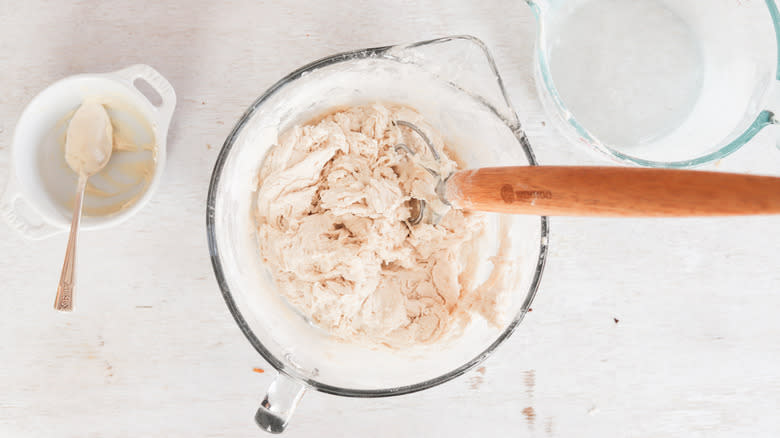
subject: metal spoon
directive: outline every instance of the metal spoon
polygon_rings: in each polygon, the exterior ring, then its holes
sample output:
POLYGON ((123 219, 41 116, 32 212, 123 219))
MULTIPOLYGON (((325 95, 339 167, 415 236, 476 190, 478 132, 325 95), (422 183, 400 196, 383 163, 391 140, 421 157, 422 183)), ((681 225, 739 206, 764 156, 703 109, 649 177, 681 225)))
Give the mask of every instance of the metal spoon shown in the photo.
POLYGON ((100 171, 108 162, 111 156, 113 144, 113 130, 110 119, 105 109, 101 104, 91 101, 85 101, 74 114, 70 121, 66 136, 66 161, 70 168, 79 175, 70 233, 54 305, 55 309, 61 311, 73 311, 73 291, 75 283, 75 270, 76 248, 84 195, 88 177, 100 171))

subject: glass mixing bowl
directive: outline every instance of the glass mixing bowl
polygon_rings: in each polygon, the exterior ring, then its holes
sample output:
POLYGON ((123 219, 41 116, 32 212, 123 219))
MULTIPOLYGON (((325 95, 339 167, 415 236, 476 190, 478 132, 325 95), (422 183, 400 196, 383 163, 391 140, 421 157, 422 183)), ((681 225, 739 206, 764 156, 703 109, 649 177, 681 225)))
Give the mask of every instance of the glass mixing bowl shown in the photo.
POLYGON ((445 344, 421 346, 400 351, 373 349, 336 340, 307 322, 282 299, 258 254, 253 213, 258 169, 267 151, 277 142, 278 133, 338 106, 390 101, 416 108, 469 167, 508 165, 536 165, 535 157, 507 98, 493 60, 481 41, 464 35, 405 45, 361 50, 328 57, 292 72, 257 99, 240 119, 222 147, 212 175, 207 203, 207 233, 213 268, 227 306, 253 347, 279 372, 255 416, 259 425, 268 431, 281 432, 306 388, 342 396, 375 397, 398 395, 426 389, 457 377, 481 362, 514 331, 528 309, 537 290, 547 254, 548 222, 546 217, 487 214, 488 232, 481 243, 484 256, 478 272, 483 281, 492 267, 489 257, 496 254, 500 245, 509 245, 509 259, 517 264, 519 276, 507 304, 508 319, 498 328, 476 316, 461 337, 445 344), (507 235, 498 232, 502 225, 510 227, 507 235))
POLYGON ((553 122, 574 142, 587 145, 620 162, 645 166, 683 168, 717 160, 737 150, 763 128, 779 122, 775 114, 780 101, 778 43, 780 32, 780 16, 774 0, 527 0, 538 21, 535 61, 535 76, 540 97, 553 122))

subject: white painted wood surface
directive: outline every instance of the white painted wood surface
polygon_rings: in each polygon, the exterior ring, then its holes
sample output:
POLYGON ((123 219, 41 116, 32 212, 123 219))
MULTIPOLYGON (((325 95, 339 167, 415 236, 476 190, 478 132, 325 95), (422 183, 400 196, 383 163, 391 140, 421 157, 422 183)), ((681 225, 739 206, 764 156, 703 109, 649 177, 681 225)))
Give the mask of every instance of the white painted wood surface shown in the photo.
MULTIPOLYGON (((67 236, 40 242, 24 241, 5 226, 0 227, 0 285, 0 437, 261 437, 251 418, 273 373, 255 374, 253 367, 269 368, 245 340, 226 309, 212 275, 205 238, 205 202, 208 180, 217 152, 236 119, 255 98, 279 78, 304 63, 338 51, 466 33, 482 38, 493 52, 521 119, 542 164, 600 163, 599 159, 565 142, 545 120, 534 87, 531 71, 534 22, 523 1, 233 1, 44 2, 0 0, 0 174, 5 179, 14 124, 27 101, 50 83, 69 74, 115 70, 136 62, 151 64, 172 82, 180 99, 168 139, 169 159, 161 190, 144 211, 118 228, 83 234, 80 246, 80 279, 76 314, 56 314, 51 307, 67 236)), ((550 261, 532 312, 514 336, 477 371, 442 386, 406 397, 366 400, 307 393, 288 431, 288 436, 443 436, 518 436, 541 437, 604 436, 773 436, 780 428, 780 317, 780 217, 694 220, 636 220, 553 219, 550 261)), ((717 165, 719 169, 780 175, 780 151, 774 146, 778 131, 767 130, 741 151, 717 165)))

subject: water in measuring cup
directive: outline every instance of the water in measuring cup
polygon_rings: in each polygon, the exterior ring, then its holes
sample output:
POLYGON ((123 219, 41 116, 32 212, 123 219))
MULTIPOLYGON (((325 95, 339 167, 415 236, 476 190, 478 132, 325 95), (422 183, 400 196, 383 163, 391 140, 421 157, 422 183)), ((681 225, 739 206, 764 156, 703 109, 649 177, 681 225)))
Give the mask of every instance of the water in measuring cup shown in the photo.
POLYGON ((585 0, 569 2, 574 9, 557 23, 552 31, 558 33, 550 48, 550 67, 555 85, 563 101, 579 123, 604 143, 628 148, 652 142, 671 132, 683 122, 691 111, 699 95, 703 76, 702 54, 693 30, 669 7, 673 4, 658 0, 585 0))

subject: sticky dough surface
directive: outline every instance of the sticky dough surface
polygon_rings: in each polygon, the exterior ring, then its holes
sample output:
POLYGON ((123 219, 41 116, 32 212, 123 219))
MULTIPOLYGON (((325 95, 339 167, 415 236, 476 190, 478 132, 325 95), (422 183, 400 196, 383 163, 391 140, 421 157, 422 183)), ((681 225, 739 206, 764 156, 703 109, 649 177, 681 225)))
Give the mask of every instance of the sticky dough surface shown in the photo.
POLYGON ((492 289, 474 285, 474 275, 479 259, 477 242, 485 231, 485 220, 481 215, 448 208, 434 194, 435 180, 418 162, 423 162, 445 175, 459 166, 446 152, 439 134, 426 129, 442 158, 440 164, 433 159, 420 138, 407 128, 395 125, 393 120, 405 120, 427 128, 420 115, 411 109, 376 104, 341 110, 285 132, 266 157, 259 173, 256 209, 257 235, 261 256, 270 270, 280 293, 302 314, 317 326, 346 341, 385 345, 395 349, 414 344, 435 342, 458 331, 469 321, 473 313, 481 313, 490 321, 497 301, 492 289), (424 223, 409 225, 411 198, 423 199, 444 218, 437 224, 424 223), (398 143, 405 143, 418 153, 413 159, 393 149, 398 143))

